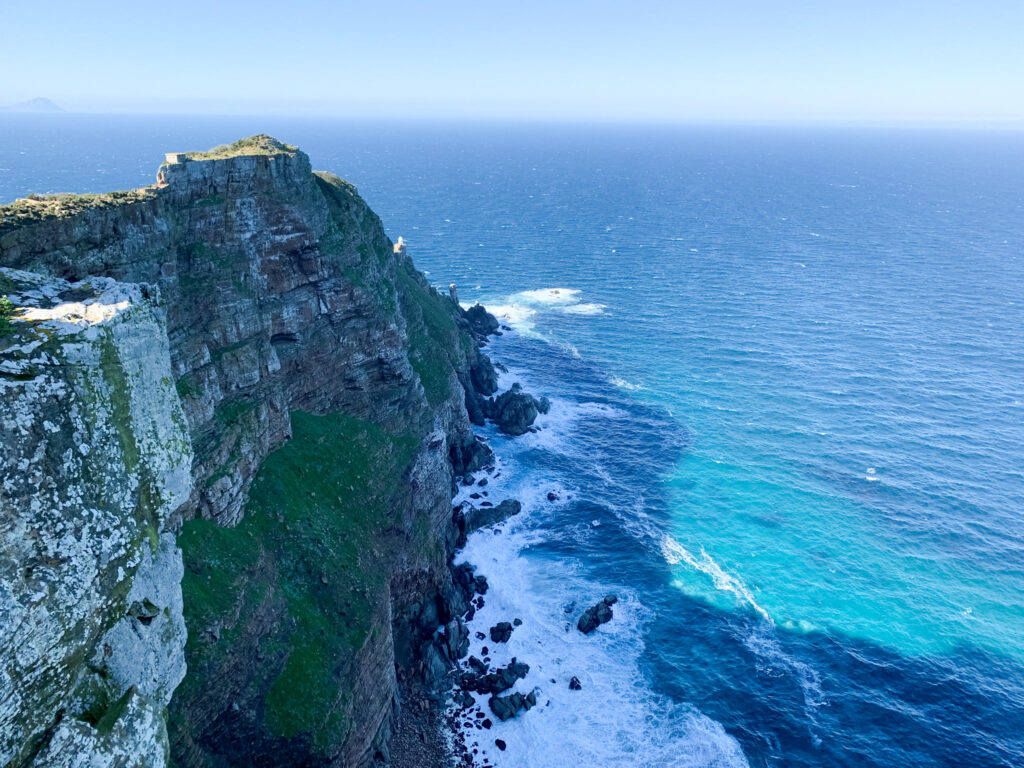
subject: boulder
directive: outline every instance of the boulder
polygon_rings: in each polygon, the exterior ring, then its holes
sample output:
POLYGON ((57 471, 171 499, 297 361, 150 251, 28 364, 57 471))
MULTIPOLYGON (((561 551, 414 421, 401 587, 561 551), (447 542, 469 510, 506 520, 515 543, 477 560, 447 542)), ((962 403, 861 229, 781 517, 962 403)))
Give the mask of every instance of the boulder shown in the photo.
POLYGON ((598 626, 611 620, 613 616, 611 606, 618 600, 615 595, 611 594, 606 596, 603 600, 585 611, 578 621, 578 629, 585 634, 591 634, 598 626))
POLYGON ((536 704, 536 695, 532 690, 529 694, 513 693, 506 696, 492 696, 488 702, 490 709, 501 721, 505 721, 517 715, 519 711, 532 709, 536 704))
POLYGON ((506 622, 500 622, 489 629, 492 642, 496 642, 507 643, 511 636, 513 629, 512 623, 506 622))
POLYGON ((528 673, 530 668, 527 664, 518 662, 514 657, 510 664, 493 672, 479 675, 464 675, 461 684, 464 689, 473 690, 485 694, 497 694, 512 688, 517 681, 524 678, 528 673))
POLYGON ((577 677, 573 676, 569 682, 569 689, 573 691, 578 691, 582 689, 581 683, 577 677))
POLYGON ((518 383, 513 385, 510 389, 492 401, 487 401, 485 409, 486 413, 502 432, 515 436, 524 434, 530 430, 539 414, 546 413, 550 410, 550 403, 546 398, 539 400, 523 390, 518 383))

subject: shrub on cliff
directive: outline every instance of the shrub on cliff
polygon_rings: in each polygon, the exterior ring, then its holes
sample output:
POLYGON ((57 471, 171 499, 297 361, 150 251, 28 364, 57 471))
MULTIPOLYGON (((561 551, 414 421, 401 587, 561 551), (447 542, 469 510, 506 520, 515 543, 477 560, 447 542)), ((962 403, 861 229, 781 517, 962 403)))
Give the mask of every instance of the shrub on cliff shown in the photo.
POLYGON ((12 331, 11 319, 15 310, 14 304, 5 295, 0 298, 0 335, 6 335, 12 331))

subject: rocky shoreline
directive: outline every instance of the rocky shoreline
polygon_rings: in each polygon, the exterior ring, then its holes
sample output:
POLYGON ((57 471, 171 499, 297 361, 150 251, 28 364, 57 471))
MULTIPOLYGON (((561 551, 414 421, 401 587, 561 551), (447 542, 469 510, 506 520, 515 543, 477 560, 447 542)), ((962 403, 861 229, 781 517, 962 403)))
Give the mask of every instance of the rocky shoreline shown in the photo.
MULTIPOLYGON (((492 735, 495 724, 521 716, 538 705, 538 690, 514 691, 514 686, 530 672, 529 662, 514 657, 504 666, 492 662, 489 647, 508 642, 523 620, 513 616, 475 634, 478 640, 492 644, 482 646, 482 659, 468 653, 468 625, 483 606, 490 586, 485 576, 476 575, 472 564, 451 565, 452 580, 467 610, 438 631, 427 662, 432 669, 424 678, 436 680, 433 687, 400 678, 405 708, 392 744, 391 764, 397 768, 455 765, 471 768, 489 768, 495 764, 481 753, 484 744, 505 752, 507 742, 492 735), (484 706, 471 694, 481 694, 487 698, 484 706), (446 681, 438 697, 437 679, 446 681)), ((489 420, 503 434, 514 437, 538 431, 535 419, 550 412, 551 402, 545 397, 537 398, 516 382, 495 398, 497 379, 493 369, 506 370, 483 354, 487 377, 479 379, 474 368, 473 389, 482 394, 474 405, 467 396, 467 411, 483 416, 472 421, 480 427, 489 420)), ((491 453, 489 462, 456 478, 465 498, 452 506, 453 524, 459 532, 452 563, 471 533, 503 523, 521 512, 522 504, 514 497, 492 502, 488 488, 502 474, 491 453)), ((587 636, 612 618, 616 595, 609 594, 579 614, 574 627, 587 636)), ((487 344, 491 336, 512 329, 502 326, 478 303, 464 313, 481 347, 487 344)), ((583 690, 579 679, 574 676, 565 682, 571 691, 583 690)), ((548 501, 557 501, 558 495, 553 490, 547 493, 548 501)), ((576 613, 576 605, 566 606, 567 612, 576 613)))

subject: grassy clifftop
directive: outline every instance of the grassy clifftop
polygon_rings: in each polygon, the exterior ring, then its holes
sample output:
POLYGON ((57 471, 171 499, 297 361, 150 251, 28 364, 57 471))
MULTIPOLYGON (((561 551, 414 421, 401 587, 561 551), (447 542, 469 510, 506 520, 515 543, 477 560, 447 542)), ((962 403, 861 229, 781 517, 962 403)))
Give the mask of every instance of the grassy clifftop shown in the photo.
POLYGON ((295 154, 298 150, 297 146, 284 143, 266 134, 257 134, 229 144, 220 145, 204 152, 190 152, 185 154, 189 160, 214 160, 240 156, 248 156, 286 154, 295 154))
POLYGON ((72 194, 66 193, 42 195, 32 194, 6 205, 0 206, 0 235, 9 230, 28 225, 49 218, 61 218, 73 216, 89 210, 130 204, 155 198, 155 188, 145 187, 133 190, 117 191, 100 194, 72 194))

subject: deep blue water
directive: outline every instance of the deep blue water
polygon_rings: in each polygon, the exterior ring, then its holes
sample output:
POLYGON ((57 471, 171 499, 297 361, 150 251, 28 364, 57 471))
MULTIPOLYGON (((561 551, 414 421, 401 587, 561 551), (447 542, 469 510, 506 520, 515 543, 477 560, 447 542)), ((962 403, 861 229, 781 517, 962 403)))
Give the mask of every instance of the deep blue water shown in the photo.
POLYGON ((148 184, 164 151, 202 148, 264 130, 303 147, 315 165, 350 179, 436 284, 458 283, 461 299, 496 306, 513 328, 491 349, 517 379, 555 402, 539 433, 512 442, 487 431, 503 462, 490 494, 516 493, 527 509, 500 533, 475 534, 464 553, 495 585, 474 630, 515 614, 525 620, 506 650, 534 667, 521 688, 539 687, 544 705, 489 733, 509 741, 507 753, 480 742, 497 765, 1022 766, 1024 761, 1024 139, 1022 133, 738 127, 654 128, 414 124, 398 126, 236 118, 5 117, 0 118, 0 203, 32 191, 102 191, 148 184), (609 590, 620 596, 615 619, 588 639, 564 627, 582 608, 609 590), (583 691, 567 690, 570 675, 581 678, 583 691))

